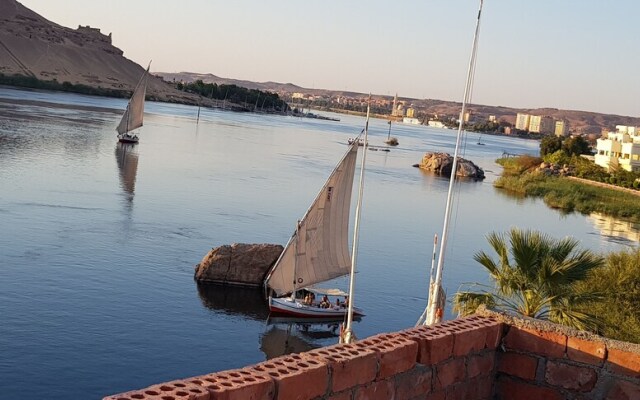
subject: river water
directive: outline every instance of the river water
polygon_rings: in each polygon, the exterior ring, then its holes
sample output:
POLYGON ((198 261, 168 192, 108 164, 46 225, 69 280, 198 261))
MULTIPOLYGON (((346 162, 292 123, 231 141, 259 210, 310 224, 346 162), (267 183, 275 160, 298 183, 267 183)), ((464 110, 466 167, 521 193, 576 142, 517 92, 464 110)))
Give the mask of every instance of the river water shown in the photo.
MULTIPOLYGON (((193 280, 194 267, 211 247, 237 242, 285 244, 295 226, 346 149, 346 140, 364 128, 364 118, 334 114, 340 122, 202 109, 198 125, 196 107, 148 102, 139 145, 117 146, 114 129, 126 104, 125 100, 0 88, 0 399, 40 399, 95 398, 164 381, 243 366, 290 351, 300 351, 337 342, 336 325, 302 325, 267 322, 268 313, 261 297, 253 291, 199 286, 193 280)), ((425 151, 453 151, 455 131, 394 123, 392 133, 401 143, 389 152, 368 151, 354 301, 368 313, 353 329, 359 337, 413 326, 425 305, 434 234, 441 232, 448 181, 413 168, 425 151)), ((444 276, 445 289, 451 295, 465 282, 486 281, 485 273, 471 258, 476 251, 488 249, 485 234, 514 227, 538 229, 557 237, 573 235, 586 247, 602 253, 638 244, 638 226, 600 216, 566 215, 546 207, 540 200, 513 198, 491 186, 501 169, 494 161, 504 152, 537 154, 538 142, 485 135, 479 147, 475 133, 465 147, 465 156, 486 169, 486 181, 458 183, 444 276)), ((389 128, 385 120, 372 120, 370 126, 370 144, 383 146, 389 128)), ((345 278, 336 284, 346 289, 345 278)))

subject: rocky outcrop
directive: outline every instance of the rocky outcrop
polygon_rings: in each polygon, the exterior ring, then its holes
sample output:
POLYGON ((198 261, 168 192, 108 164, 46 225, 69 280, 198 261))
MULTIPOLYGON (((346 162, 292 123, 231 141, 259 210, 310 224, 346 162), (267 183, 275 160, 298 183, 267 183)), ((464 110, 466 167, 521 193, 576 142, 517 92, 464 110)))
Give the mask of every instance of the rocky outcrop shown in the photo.
POLYGON ((565 164, 562 166, 552 163, 542 162, 538 168, 536 168, 536 171, 548 176, 574 176, 574 170, 572 166, 565 164))
POLYGON ((266 275, 283 250, 283 246, 274 244, 249 244, 235 243, 230 245, 224 245, 210 250, 200 263, 195 266, 195 279, 200 282, 206 282, 257 287, 261 286, 266 275))
MULTIPOLYGON (((433 152, 426 152, 420 163, 415 165, 420 168, 426 170, 431 171, 439 175, 450 177, 453 165, 453 157, 447 153, 433 152)), ((458 160, 456 176, 477 179, 485 179, 484 170, 469 160, 459 157, 458 160)))

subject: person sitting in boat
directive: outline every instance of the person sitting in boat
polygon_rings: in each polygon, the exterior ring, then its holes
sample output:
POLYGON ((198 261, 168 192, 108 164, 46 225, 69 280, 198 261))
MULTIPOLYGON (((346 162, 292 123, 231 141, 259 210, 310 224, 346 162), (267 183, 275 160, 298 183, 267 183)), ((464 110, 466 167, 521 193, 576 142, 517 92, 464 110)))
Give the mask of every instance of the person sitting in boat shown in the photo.
POLYGON ((305 305, 311 305, 312 303, 311 293, 307 293, 304 298, 303 303, 305 305))
POLYGON ((349 304, 349 297, 347 296, 345 296, 345 299, 343 303, 342 304, 343 307, 347 308, 349 304))
POLYGON ((320 307, 323 308, 328 308, 331 306, 327 295, 324 295, 321 302, 320 303, 320 307))

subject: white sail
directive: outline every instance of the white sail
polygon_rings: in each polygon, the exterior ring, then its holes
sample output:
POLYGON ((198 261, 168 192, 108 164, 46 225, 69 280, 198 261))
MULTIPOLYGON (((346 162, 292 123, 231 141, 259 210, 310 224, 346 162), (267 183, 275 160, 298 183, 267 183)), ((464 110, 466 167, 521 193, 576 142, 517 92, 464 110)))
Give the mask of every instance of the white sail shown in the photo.
POLYGON ((349 273, 351 264, 348 246, 349 217, 352 189, 358 148, 357 143, 352 145, 330 176, 322 189, 300 222, 297 230, 292 236, 280 257, 268 275, 265 284, 279 296, 289 294, 300 288, 329 280, 349 273))
POLYGON ((145 101, 146 89, 149 67, 148 67, 135 88, 131 98, 128 104, 125 112, 116 130, 119 134, 123 134, 143 126, 144 103, 145 101))

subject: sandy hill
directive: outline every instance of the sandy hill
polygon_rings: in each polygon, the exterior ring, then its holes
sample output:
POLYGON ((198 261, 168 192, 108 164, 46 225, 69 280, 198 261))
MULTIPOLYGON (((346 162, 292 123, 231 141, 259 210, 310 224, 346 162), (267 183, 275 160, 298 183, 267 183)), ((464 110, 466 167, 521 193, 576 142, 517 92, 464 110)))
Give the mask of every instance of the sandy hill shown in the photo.
MULTIPOLYGON (((67 81, 74 84, 82 84, 111 89, 132 91, 145 68, 122 56, 124 52, 111 44, 111 34, 107 35, 102 34, 99 29, 81 26, 76 29, 66 28, 48 20, 14 0, 0 0, 0 73, 7 75, 19 74, 45 80, 56 80, 61 83, 67 81)), ((147 92, 151 96, 164 101, 190 102, 192 97, 175 89, 154 76, 149 82, 147 92)))

